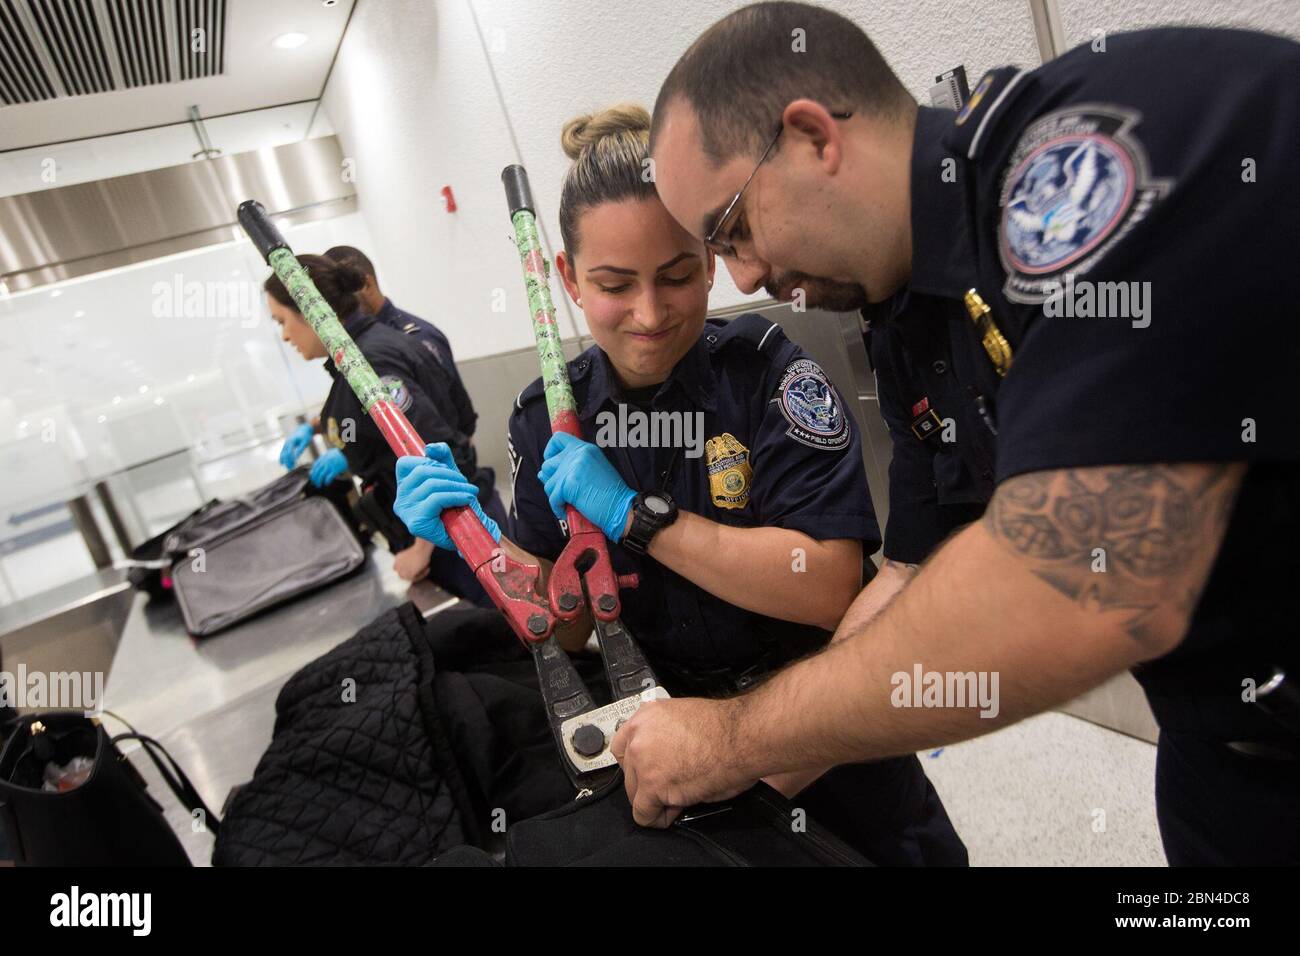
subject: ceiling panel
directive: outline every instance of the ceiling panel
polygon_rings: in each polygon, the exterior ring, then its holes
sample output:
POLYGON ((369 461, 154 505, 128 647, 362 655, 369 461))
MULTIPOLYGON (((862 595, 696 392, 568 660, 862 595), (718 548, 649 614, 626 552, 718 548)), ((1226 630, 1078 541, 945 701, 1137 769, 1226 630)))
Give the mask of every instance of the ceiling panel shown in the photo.
POLYGON ((0 0, 0 152, 148 128, 184 121, 192 104, 208 118, 318 98, 351 12, 353 0, 117 0, 0 0), (306 40, 297 48, 281 49, 273 41, 285 33, 302 33, 306 40))

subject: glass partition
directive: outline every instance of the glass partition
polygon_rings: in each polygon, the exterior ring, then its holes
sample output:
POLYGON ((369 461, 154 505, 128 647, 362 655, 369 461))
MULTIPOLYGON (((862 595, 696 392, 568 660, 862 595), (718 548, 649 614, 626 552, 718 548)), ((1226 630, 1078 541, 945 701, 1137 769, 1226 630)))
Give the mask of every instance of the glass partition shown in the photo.
MULTIPOLYGON (((232 242, 16 294, 0 293, 0 593, 0 603, 10 603, 95 570, 65 502, 85 496, 115 557, 121 553, 95 494, 96 482, 105 482, 135 543, 145 539, 213 497, 228 497, 259 486, 279 474, 278 447, 298 416, 314 417, 331 383, 320 362, 306 362, 280 338, 279 327, 271 320, 260 286, 269 272, 250 243, 232 230, 232 242)), ((299 252, 321 252, 335 244, 370 245, 363 219, 355 214, 286 229, 286 238, 299 252)))

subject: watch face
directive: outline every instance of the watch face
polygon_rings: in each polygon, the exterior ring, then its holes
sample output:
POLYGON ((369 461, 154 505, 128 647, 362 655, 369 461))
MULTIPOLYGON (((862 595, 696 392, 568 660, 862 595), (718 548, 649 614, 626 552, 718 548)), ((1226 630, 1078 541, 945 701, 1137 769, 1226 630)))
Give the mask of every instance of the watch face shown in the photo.
POLYGON ((669 503, 661 497, 656 495, 646 495, 643 500, 643 504, 647 510, 656 515, 666 515, 670 513, 671 507, 669 503))

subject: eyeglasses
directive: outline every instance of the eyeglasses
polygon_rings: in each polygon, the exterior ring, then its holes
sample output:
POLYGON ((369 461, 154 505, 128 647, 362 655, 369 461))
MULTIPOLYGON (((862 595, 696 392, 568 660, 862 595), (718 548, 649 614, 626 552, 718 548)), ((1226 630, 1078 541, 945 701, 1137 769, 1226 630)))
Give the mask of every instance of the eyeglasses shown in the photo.
MULTIPOLYGON (((728 205, 713 228, 704 240, 706 247, 719 255, 730 258, 740 258, 732 242, 727 238, 718 238, 720 233, 727 228, 735 213, 740 200, 776 144, 784 128, 783 122, 775 134, 747 179, 728 205)), ((852 111, 830 113, 834 119, 844 120, 853 116, 852 111)))

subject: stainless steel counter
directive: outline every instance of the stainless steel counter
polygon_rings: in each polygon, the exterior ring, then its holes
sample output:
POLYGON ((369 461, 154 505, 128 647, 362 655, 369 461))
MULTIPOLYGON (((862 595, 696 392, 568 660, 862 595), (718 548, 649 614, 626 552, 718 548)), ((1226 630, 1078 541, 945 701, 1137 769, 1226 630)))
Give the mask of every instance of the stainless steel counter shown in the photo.
MULTIPOLYGON (((186 633, 176 603, 151 608, 144 594, 135 596, 107 682, 105 708, 131 722, 140 732, 158 738, 185 771, 212 810, 218 814, 232 786, 248 780, 272 736, 275 697, 286 680, 301 667, 341 643, 382 612, 410 598, 428 616, 456 601, 427 581, 411 588, 393 573, 391 554, 373 550, 358 575, 210 638, 194 639, 186 633)), ((141 772, 196 865, 209 865, 213 840, 211 833, 196 828, 142 751, 124 747, 141 772)), ((107 713, 103 719, 111 735, 126 729, 107 713)))

